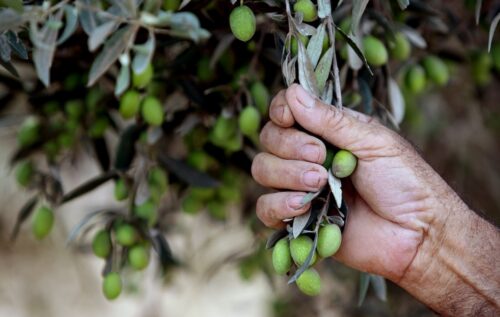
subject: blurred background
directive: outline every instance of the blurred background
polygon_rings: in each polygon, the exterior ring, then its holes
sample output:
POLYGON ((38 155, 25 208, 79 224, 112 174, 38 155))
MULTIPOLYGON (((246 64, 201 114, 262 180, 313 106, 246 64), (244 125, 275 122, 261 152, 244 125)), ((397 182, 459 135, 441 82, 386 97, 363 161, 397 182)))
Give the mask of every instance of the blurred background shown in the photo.
MULTIPOLYGON (((291 316, 434 316, 430 311, 397 286, 387 282, 387 301, 380 301, 370 288, 362 306, 358 306, 359 273, 330 259, 319 264, 323 286, 321 295, 314 298, 307 297, 273 273, 265 243, 272 231, 263 227, 254 214, 255 199, 265 191, 249 178, 250 159, 260 149, 255 137, 239 133, 236 147, 221 143, 211 137, 220 117, 236 118, 246 103, 258 103, 248 89, 255 82, 263 83, 270 97, 284 87, 274 33, 284 32, 286 26, 278 15, 283 9, 281 1, 248 1, 257 16, 257 35, 248 43, 235 42, 228 28, 227 16, 233 7, 229 1, 186 2, 181 11, 196 13, 203 28, 213 35, 202 45, 170 33, 156 35, 155 75, 148 87, 135 87, 141 94, 157 96, 165 110, 165 121, 160 129, 145 125, 141 139, 134 140, 138 150, 127 176, 136 183, 141 183, 137 171, 160 151, 195 171, 223 181, 223 187, 237 189, 236 197, 215 203, 204 201, 193 207, 187 203, 193 195, 191 179, 168 166, 170 188, 158 203, 158 218, 150 229, 166 238, 175 262, 165 264, 152 254, 149 266, 144 271, 135 271, 125 266, 121 269, 124 283, 122 295, 115 301, 107 301, 101 293, 102 273, 108 269, 106 261, 92 255, 91 236, 102 223, 96 222, 75 232, 89 212, 101 210, 126 210, 125 203, 114 200, 115 184, 108 182, 60 206, 46 198, 42 200, 55 206, 55 223, 51 234, 41 241, 33 238, 29 217, 22 225, 14 242, 11 237, 19 212, 29 199, 52 185, 20 186, 16 181, 15 165, 29 158, 36 162, 37 170, 50 175, 62 186, 61 193, 67 193, 108 170, 123 139, 123 132, 130 121, 144 125, 141 117, 126 120, 120 117, 120 99, 114 96, 120 67, 114 67, 91 88, 87 88, 88 73, 97 51, 89 52, 83 43, 87 43, 87 32, 78 26, 71 37, 57 48, 51 70, 52 80, 47 87, 41 83, 31 55, 36 50, 26 26, 15 31, 28 49, 30 60, 12 57, 19 79, 0 66, 0 316, 184 316, 291 316), (70 121, 67 104, 79 99, 87 110, 76 120, 78 128, 69 143, 55 150, 47 145, 53 136, 40 131, 41 148, 23 147, 19 140, 19 132, 27 118, 37 117, 46 128, 53 120, 70 121), (97 91, 96 106, 92 108, 87 99, 97 91), (107 122, 101 132, 94 124, 102 118, 107 122), (54 112, 44 111, 51 102, 60 108, 54 112), (211 60, 215 51, 221 60, 211 60)), ((483 1, 479 26, 475 21, 475 1, 449 3, 416 1, 403 13, 394 4, 387 7, 379 1, 371 1, 362 24, 380 23, 376 11, 395 25, 404 24, 427 41, 427 48, 413 47, 412 56, 405 62, 390 60, 386 69, 374 72, 378 81, 369 84, 374 97, 388 92, 377 83, 391 75, 399 83, 404 97, 404 115, 399 130, 443 178, 453 187, 470 207, 493 223, 500 224, 500 67, 487 51, 489 27, 500 8, 496 1, 483 1), (406 69, 431 53, 444 60, 449 70, 449 81, 442 87, 428 83, 422 92, 412 93, 404 87, 406 69)), ((345 95, 359 95, 360 100, 348 106, 365 112, 367 97, 354 82, 348 61, 341 61, 341 67, 346 72, 345 95)), ((345 20, 353 6, 349 1, 339 9, 338 22, 345 20)), ((384 26, 365 29, 382 38, 384 26)), ((136 38, 140 44, 148 39, 148 33, 139 31, 136 38)), ((265 108, 259 125, 267 121, 265 108)), ((339 40, 337 51, 347 44, 339 40)), ((105 11, 112 2, 99 8, 105 11)))

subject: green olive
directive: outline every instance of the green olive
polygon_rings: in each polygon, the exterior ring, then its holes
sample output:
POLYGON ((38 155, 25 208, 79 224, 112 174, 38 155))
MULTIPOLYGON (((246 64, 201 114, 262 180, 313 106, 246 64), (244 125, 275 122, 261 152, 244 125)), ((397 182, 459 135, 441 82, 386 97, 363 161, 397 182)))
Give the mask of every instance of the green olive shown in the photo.
POLYGON ((131 267, 136 270, 142 270, 148 266, 149 262, 150 254, 148 249, 143 245, 135 245, 129 250, 128 255, 128 261, 131 267))
MULTIPOLYGON (((290 252, 293 260, 298 266, 302 266, 305 262, 307 258, 313 247, 313 243, 312 239, 305 235, 301 235, 296 238, 290 241, 290 252)), ((314 252, 310 265, 315 264, 317 256, 316 252, 314 252)))
POLYGON ((421 92, 425 89, 426 82, 426 78, 424 69, 419 65, 418 64, 416 65, 410 66, 406 73, 405 78, 405 85, 408 91, 412 93, 417 94, 421 92))
POLYGON ((153 78, 154 74, 154 70, 152 64, 148 64, 144 70, 140 73, 133 73, 132 80, 133 86, 137 88, 142 89, 146 87, 151 81, 153 78))
POLYGON ((339 178, 344 178, 350 176, 354 171, 357 165, 357 158, 350 151, 344 150, 340 150, 333 156, 332 167, 332 174, 339 178))
POLYGON ((150 227, 154 225, 157 221, 158 216, 157 211, 157 206, 151 199, 139 205, 135 206, 134 210, 134 214, 138 217, 146 221, 150 227))
POLYGON ((40 240, 44 238, 51 232, 54 222, 54 214, 51 208, 44 206, 40 206, 35 212, 33 216, 32 227, 32 231, 36 239, 40 240))
POLYGON ((442 60, 435 56, 427 56, 422 60, 422 64, 425 70, 427 76, 431 81, 440 86, 446 85, 449 80, 449 71, 447 66, 442 60))
POLYGON ((37 117, 31 116, 24 120, 21 126, 17 136, 18 142, 21 147, 26 147, 31 145, 38 141, 40 134, 40 123, 37 117))
POLYGON ((128 197, 128 189, 124 180, 122 179, 118 179, 115 184, 114 193, 115 198, 117 201, 121 201, 127 199, 128 197))
POLYGON ((255 81, 250 88, 251 95, 256 107, 260 110, 261 115, 266 115, 268 110, 270 94, 267 88, 262 82, 258 81, 255 81))
POLYGON ((119 111, 123 118, 127 119, 132 118, 137 114, 140 108, 141 100, 141 96, 137 91, 133 90, 129 90, 123 94, 120 100, 120 104, 119 111))
POLYGON ((122 283, 121 278, 119 274, 115 272, 111 272, 106 275, 103 280, 102 289, 104 296, 109 300, 113 300, 117 298, 120 294, 122 290, 122 283))
POLYGON ((309 268, 302 273, 297 279, 296 283, 300 291, 309 296, 316 296, 320 294, 321 288, 321 281, 320 277, 318 273, 315 269, 309 268))
POLYGON ((396 59, 402 61, 407 60, 410 55, 411 51, 411 45, 407 38, 404 34, 399 32, 400 33, 396 33, 393 44, 390 48, 391 55, 396 59))
POLYGON ((33 164, 31 161, 21 161, 16 167, 15 172, 15 176, 18 183, 20 185, 24 187, 28 186, 31 182, 35 171, 33 164))
POLYGON ((256 21, 255 16, 253 12, 248 6, 242 5, 232 10, 230 14, 230 28, 234 36, 238 39, 244 42, 249 41, 253 36, 256 30, 256 21))
POLYGON ((252 106, 246 106, 240 114, 239 119, 239 127, 242 134, 251 137, 257 135, 260 125, 260 114, 256 107, 252 106))
POLYGON ((110 237, 109 232, 105 230, 100 230, 102 231, 97 232, 93 239, 92 244, 92 249, 95 255, 100 258, 107 258, 109 255, 111 251, 112 247, 112 245, 110 237))
POLYGON ((293 8, 296 13, 302 13, 304 22, 312 22, 316 20, 318 16, 317 15, 317 11, 316 7, 312 1, 310 0, 299 0, 294 4, 293 8))
POLYGON ((184 198, 182 202, 182 210, 186 213, 191 214, 195 214, 199 212, 199 211, 203 209, 203 201, 197 197, 191 194, 184 197, 184 198))
POLYGON ((136 230, 132 225, 128 224, 121 224, 119 225, 118 225, 115 231, 115 237, 118 244, 125 246, 130 246, 134 244, 138 239, 138 234, 136 230))
POLYGON ((272 256, 272 261, 273 267, 277 274, 284 275, 290 270, 292 265, 292 261, 288 239, 285 237, 277 242, 273 249, 272 256))
POLYGON ((164 117, 164 112, 163 107, 161 103, 157 98, 152 96, 148 96, 143 100, 141 113, 143 118, 149 125, 154 126, 159 126, 163 123, 164 117))
POLYGON ((342 235, 339 226, 335 224, 327 224, 329 225, 322 226, 319 231, 318 235, 318 239, 316 251, 317 251, 318 255, 324 258, 329 257, 333 255, 337 252, 341 245, 342 235))
POLYGON ((363 40, 363 49, 365 57, 367 61, 370 65, 377 66, 381 66, 387 63, 388 58, 388 54, 387 50, 382 41, 373 36, 366 36, 363 40))
POLYGON ((178 10, 179 6, 180 6, 181 0, 164 0, 163 3, 163 9, 167 11, 174 11, 178 10))

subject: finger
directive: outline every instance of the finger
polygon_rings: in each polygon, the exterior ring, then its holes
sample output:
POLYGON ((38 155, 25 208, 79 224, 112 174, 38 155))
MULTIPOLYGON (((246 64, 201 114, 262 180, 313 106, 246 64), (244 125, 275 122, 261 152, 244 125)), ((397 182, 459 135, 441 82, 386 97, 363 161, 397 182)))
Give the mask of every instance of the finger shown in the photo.
POLYGON ((281 90, 273 99, 271 102, 269 113, 270 119, 277 125, 285 128, 287 127, 291 127, 295 122, 290 109, 287 104, 285 90, 281 90))
POLYGON ((292 128, 283 128, 278 126, 272 122, 268 122, 261 131, 260 138, 261 143, 267 151, 283 159, 296 160, 302 160, 314 163, 321 164, 324 162, 326 155, 326 147, 318 138, 292 128))
POLYGON ((302 200, 306 193, 302 192, 277 192, 279 193, 266 194, 259 197, 256 206, 256 212, 258 217, 267 227, 276 228, 281 228, 285 225, 283 221, 285 219, 294 217, 304 213, 310 208, 310 203, 302 205, 302 200))
POLYGON ((308 162, 293 160, 285 160, 271 154, 265 153, 260 153, 254 158, 251 169, 253 178, 260 184, 267 187, 304 191, 316 191, 326 184, 328 174, 325 168, 321 165, 308 162))
POLYGON ((386 137, 389 133, 380 125, 373 122, 367 117, 355 112, 344 109, 339 109, 326 104, 315 98, 305 91, 301 86, 294 84, 286 90, 286 104, 289 106, 294 118, 302 127, 316 135, 340 148, 347 149, 353 152, 367 150, 367 144, 371 150, 385 146, 386 137))

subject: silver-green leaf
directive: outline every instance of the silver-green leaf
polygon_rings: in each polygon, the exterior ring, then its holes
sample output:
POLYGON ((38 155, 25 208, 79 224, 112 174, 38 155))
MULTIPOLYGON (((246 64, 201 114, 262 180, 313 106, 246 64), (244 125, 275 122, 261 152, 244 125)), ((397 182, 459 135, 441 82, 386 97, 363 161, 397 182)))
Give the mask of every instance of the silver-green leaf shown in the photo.
POLYGON ((135 34, 136 28, 129 26, 125 26, 112 35, 106 42, 102 50, 96 58, 93 63, 90 70, 89 75, 89 79, 87 85, 91 86, 108 70, 110 66, 114 64, 118 58, 124 51, 128 46, 132 38, 135 34))

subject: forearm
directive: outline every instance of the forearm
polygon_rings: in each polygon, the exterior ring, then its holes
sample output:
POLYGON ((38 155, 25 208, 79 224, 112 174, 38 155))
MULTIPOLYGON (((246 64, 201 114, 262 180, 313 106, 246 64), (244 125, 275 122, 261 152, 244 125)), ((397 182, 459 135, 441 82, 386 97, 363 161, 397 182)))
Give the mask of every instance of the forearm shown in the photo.
POLYGON ((437 210, 438 214, 429 229, 414 259, 399 284, 425 304, 440 314, 447 316, 498 316, 500 312, 500 271, 499 267, 500 259, 500 234, 499 230, 473 212, 450 190, 442 199, 441 210, 437 210))

